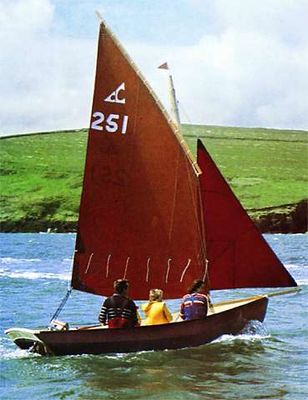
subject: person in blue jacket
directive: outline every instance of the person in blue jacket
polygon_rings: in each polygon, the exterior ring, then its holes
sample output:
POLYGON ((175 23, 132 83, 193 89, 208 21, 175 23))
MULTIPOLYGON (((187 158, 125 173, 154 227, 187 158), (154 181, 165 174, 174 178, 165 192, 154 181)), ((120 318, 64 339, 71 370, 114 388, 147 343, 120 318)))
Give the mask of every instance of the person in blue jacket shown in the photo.
POLYGON ((204 319, 207 316, 208 310, 211 305, 210 299, 205 282, 200 279, 196 279, 198 280, 194 280, 192 284, 188 290, 188 294, 185 295, 182 300, 180 312, 180 317, 184 320, 204 319))

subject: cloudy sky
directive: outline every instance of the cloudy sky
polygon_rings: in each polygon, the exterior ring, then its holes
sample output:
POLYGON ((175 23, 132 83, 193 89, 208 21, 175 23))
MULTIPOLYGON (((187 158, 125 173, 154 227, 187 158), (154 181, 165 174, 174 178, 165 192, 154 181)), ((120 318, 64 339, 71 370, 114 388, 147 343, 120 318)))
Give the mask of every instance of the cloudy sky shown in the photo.
POLYGON ((94 11, 98 10, 140 68, 164 104, 168 108, 167 75, 156 67, 167 60, 172 70, 183 122, 235 126, 252 126, 308 130, 308 32, 307 28, 308 0, 78 0, 0 0, 0 134, 42 131, 88 127, 89 121, 95 68, 98 24, 94 11))

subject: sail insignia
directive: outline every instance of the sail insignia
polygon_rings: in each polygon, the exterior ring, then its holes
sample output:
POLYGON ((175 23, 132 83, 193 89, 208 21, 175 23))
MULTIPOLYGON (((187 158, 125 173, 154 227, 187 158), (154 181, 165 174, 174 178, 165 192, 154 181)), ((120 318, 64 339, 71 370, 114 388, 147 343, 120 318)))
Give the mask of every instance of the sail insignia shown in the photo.
POLYGON ((125 83, 123 82, 109 95, 103 100, 106 102, 108 102, 121 104, 125 104, 125 97, 120 98, 120 92, 125 91, 125 83))

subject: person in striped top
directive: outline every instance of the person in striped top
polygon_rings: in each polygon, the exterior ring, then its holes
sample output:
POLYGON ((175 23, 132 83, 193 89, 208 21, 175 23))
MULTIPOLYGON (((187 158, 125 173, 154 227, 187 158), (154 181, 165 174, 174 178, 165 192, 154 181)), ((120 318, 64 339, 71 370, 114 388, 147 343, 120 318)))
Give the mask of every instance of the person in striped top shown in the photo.
POLYGON ((128 280, 124 279, 119 279, 114 282, 114 287, 115 293, 111 296, 105 299, 102 305, 99 316, 99 322, 104 325, 108 325, 109 328, 126 328, 138 326, 140 325, 139 316, 137 309, 138 309, 133 300, 128 297, 129 284, 128 280))
POLYGON ((200 279, 194 280, 191 286, 188 290, 188 293, 183 298, 181 305, 180 313, 180 317, 184 320, 188 320, 201 319, 206 317, 208 311, 208 307, 211 306, 209 295, 207 291, 206 285, 204 281, 200 279))

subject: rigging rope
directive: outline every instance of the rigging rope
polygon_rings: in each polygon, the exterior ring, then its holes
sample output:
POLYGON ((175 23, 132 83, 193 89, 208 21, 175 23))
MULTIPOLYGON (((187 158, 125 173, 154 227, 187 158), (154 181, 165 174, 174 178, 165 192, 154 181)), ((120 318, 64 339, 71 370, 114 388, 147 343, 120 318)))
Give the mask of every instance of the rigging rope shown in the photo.
POLYGON ((68 299, 71 294, 72 290, 72 288, 69 288, 66 294, 62 300, 58 308, 52 317, 49 323, 49 324, 58 317, 65 305, 68 299))

